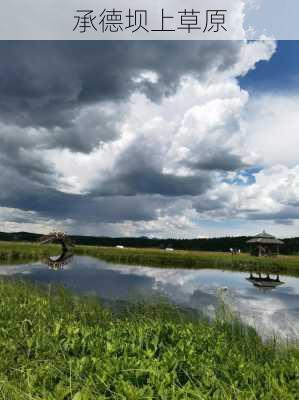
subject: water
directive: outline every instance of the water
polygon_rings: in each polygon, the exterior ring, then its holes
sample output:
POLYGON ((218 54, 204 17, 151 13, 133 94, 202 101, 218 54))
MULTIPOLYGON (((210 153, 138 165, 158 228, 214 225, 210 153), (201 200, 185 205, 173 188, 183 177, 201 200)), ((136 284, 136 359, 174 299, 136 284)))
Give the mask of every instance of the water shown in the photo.
POLYGON ((151 298, 155 296, 162 296, 179 306, 186 307, 202 312, 209 316, 215 315, 221 297, 229 306, 244 322, 253 326, 265 337, 275 335, 288 340, 299 340, 299 279, 287 276, 280 276, 280 280, 285 283, 271 290, 255 287, 248 279, 249 273, 232 272, 206 269, 200 270, 171 269, 120 265, 111 264, 88 257, 75 257, 73 261, 61 271, 53 271, 41 264, 30 264, 14 266, 0 266, 0 275, 11 276, 45 284, 53 283, 62 285, 78 293, 96 295, 109 302, 117 300, 132 301, 138 298, 151 298))

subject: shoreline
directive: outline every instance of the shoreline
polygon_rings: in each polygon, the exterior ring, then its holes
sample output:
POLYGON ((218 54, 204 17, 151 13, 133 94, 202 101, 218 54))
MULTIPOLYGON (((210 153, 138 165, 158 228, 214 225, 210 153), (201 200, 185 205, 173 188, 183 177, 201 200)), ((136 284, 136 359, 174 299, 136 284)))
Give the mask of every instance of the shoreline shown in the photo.
MULTIPOLYGON (((79 256, 81 255, 90 256, 107 262, 130 265, 141 266, 147 266, 163 268, 200 269, 206 268, 211 269, 218 269, 243 272, 258 272, 276 274, 290 275, 295 277, 299 277, 299 256, 287 256, 281 255, 277 257, 255 257, 247 254, 233 255, 226 253, 222 253, 198 251, 188 251, 180 250, 168 251, 157 249, 123 248, 118 248, 91 246, 76 246, 74 254, 79 256)), ((60 249, 58 245, 41 245, 37 243, 0 242, 0 264, 16 264, 24 262, 37 261, 51 253, 58 253, 60 249)))

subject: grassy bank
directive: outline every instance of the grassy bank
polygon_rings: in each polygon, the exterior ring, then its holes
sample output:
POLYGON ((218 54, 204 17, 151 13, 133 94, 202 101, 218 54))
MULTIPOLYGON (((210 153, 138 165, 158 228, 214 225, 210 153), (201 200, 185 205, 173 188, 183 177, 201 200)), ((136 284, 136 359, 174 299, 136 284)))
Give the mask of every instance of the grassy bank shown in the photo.
POLYGON ((0 242, 0 264, 12 264, 37 261, 51 254, 59 253, 59 246, 53 245, 41 245, 37 243, 26 243, 4 242, 0 242))
POLYGON ((294 276, 299 276, 299 256, 281 256, 274 258, 259 258, 244 254, 238 255, 232 255, 223 253, 207 252, 185 251, 175 251, 171 252, 163 250, 153 249, 127 249, 109 248, 90 246, 76 246, 76 254, 81 255, 87 255, 110 262, 137 265, 179 268, 214 268, 243 271, 262 271, 272 273, 290 274, 294 276))
MULTIPOLYGON (((144 249, 126 248, 122 249, 114 248, 90 246, 75 246, 75 253, 78 255, 88 255, 109 262, 136 265, 176 268, 215 268, 240 271, 260 271, 272 273, 288 274, 295 276, 299 276, 299 256, 281 256, 274 258, 256 258, 246 254, 236 255, 233 256, 225 253, 186 251, 175 251, 171 252, 157 249, 144 249)), ((59 246, 51 245, 41 245, 37 243, 28 243, 0 242, 0 264, 11 264, 37 261, 50 254, 54 255, 59 253, 59 246)))
POLYGON ((299 399, 299 349, 278 345, 275 341, 263 343, 253 329, 247 329, 236 321, 216 321, 211 324, 205 321, 193 321, 168 305, 140 306, 120 317, 114 317, 94 300, 79 299, 59 290, 49 289, 45 292, 40 288, 21 282, 0 281, 0 346, 1 350, 0 371, 0 392, 3 399, 63 400, 142 399, 241 399, 247 400, 260 399, 299 399))

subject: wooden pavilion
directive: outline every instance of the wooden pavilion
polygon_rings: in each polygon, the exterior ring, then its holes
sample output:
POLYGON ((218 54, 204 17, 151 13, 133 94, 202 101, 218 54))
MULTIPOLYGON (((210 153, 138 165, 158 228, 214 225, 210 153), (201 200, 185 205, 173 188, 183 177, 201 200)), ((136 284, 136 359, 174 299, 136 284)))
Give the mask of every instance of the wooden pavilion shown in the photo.
POLYGON ((279 255, 279 252, 280 246, 284 244, 284 242, 278 239, 264 231, 263 232, 257 235, 251 239, 246 242, 251 245, 251 255, 259 257, 264 256, 275 256, 279 255))

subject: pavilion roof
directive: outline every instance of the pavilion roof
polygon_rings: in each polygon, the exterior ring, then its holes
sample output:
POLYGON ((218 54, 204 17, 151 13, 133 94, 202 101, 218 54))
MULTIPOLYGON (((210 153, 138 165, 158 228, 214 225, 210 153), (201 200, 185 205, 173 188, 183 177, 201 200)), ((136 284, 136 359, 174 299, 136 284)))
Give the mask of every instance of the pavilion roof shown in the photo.
POLYGON ((262 232, 246 242, 248 243, 252 243, 271 244, 280 244, 280 245, 284 244, 284 242, 280 240, 275 238, 275 236, 269 234, 265 231, 262 232))

